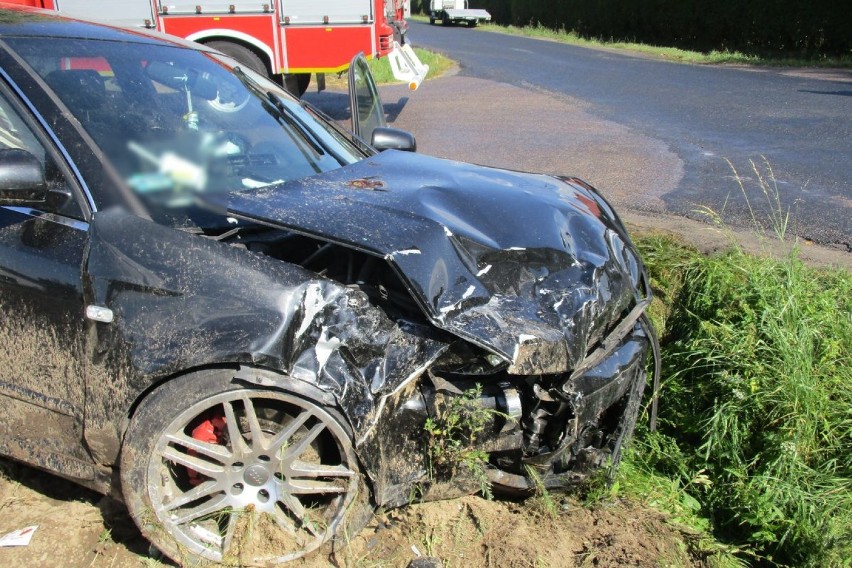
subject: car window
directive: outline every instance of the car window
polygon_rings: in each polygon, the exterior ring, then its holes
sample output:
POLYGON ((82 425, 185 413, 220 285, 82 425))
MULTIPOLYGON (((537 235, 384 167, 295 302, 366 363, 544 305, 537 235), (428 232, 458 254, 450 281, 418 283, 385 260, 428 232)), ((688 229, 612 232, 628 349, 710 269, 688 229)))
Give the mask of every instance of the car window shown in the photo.
POLYGON ((350 67, 351 78, 350 83, 350 101, 352 106, 353 120, 353 128, 356 134, 368 143, 372 139, 373 129, 386 126, 383 107, 367 63, 363 56, 359 55, 354 58, 350 67))
POLYGON ((86 39, 10 38, 6 40, 45 81, 106 156, 114 168, 150 210, 155 219, 166 224, 208 227, 223 220, 221 216, 213 215, 202 205, 205 194, 257 190, 285 181, 307 177, 341 167, 363 158, 358 150, 311 115, 273 83, 249 71, 231 67, 208 54, 179 47, 86 39))
POLYGON ((83 219, 82 211, 73 196, 72 190, 53 157, 28 125, 11 101, 4 93, 0 90, 0 150, 7 149, 25 150, 37 158, 41 164, 51 197, 40 209, 47 212, 77 219, 83 219))
POLYGON ((8 100, 0 93, 0 148, 5 149, 20 149, 27 150, 38 158, 43 164, 44 158, 44 153, 35 138, 11 106, 8 100))

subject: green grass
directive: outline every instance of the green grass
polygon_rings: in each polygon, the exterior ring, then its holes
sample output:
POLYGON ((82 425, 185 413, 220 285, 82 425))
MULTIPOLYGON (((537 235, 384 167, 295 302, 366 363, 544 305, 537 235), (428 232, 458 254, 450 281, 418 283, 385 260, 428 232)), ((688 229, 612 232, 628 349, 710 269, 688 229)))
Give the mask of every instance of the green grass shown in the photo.
MULTIPOLYGON (((426 80, 439 77, 455 65, 454 61, 437 53, 431 52, 424 49, 414 48, 414 51, 422 63, 429 65, 429 71, 426 80)), ((393 75, 387 58, 381 58, 369 61, 374 78, 378 84, 396 83, 397 82, 393 75)))
POLYGON ((552 40, 584 47, 617 49, 639 53, 670 61, 699 64, 737 64, 783 66, 800 66, 852 68, 852 57, 815 59, 802 59, 775 57, 763 57, 735 52, 724 51, 698 52, 671 47, 655 46, 645 44, 583 37, 573 31, 565 30, 555 30, 541 26, 502 26, 494 24, 485 24, 476 28, 485 31, 552 40))
POLYGON ((480 493, 489 500, 493 497, 491 486, 487 473, 488 453, 477 447, 477 441, 488 425, 496 418, 509 418, 499 412, 479 405, 483 386, 479 385, 457 396, 448 396, 439 402, 440 409, 437 416, 427 418, 423 429, 427 435, 430 476, 436 479, 445 480, 453 478, 460 474, 467 476, 479 485, 480 493))
MULTIPOLYGON (((799 260, 796 242, 783 257, 749 255, 734 244, 729 250, 708 257, 668 236, 645 236, 636 240, 648 268, 655 293, 651 314, 661 336, 663 366, 658 432, 649 432, 641 422, 618 478, 619 489, 669 513, 693 533, 696 551, 721 566, 737 559, 763 565, 812 566, 852 566, 852 414, 852 272, 808 267, 799 260)), ((751 185, 734 170, 736 183, 747 202, 754 230, 762 240, 789 241, 790 211, 781 204, 771 165, 765 160, 751 164, 751 185)), ((723 228, 720 213, 702 211, 723 228)))
MULTIPOLYGON (((647 506, 668 513, 667 524, 678 531, 690 556, 706 566, 717 568, 738 568, 748 565, 755 558, 751 550, 720 541, 714 534, 712 521, 703 510, 701 501, 692 495, 709 482, 704 472, 698 472, 692 477, 663 474, 649 466, 640 456, 651 453, 652 449, 661 450, 653 447, 656 440, 647 431, 637 432, 633 448, 621 464, 616 482, 609 490, 609 496, 626 496, 647 506)), ((606 495, 599 495, 598 499, 607 499, 606 495)))
MULTIPOLYGON (((440 54, 414 47, 414 51, 422 63, 429 65, 429 71, 424 81, 440 77, 455 65, 454 61, 440 54)), ((368 61, 374 79, 378 85, 400 83, 393 76, 388 58, 384 57, 377 59, 372 59, 368 61)), ((326 78, 328 88, 337 89, 347 89, 347 79, 344 73, 339 76, 329 74, 326 78)))
MULTIPOLYGON (((659 430, 651 433, 641 421, 611 492, 628 495, 669 513, 693 554, 714 565, 852 566, 852 432, 852 275, 847 271, 806 267, 799 259, 795 241, 783 257, 748 255, 734 244, 729 250, 709 257, 667 236, 649 235, 636 239, 651 276, 655 297, 650 314, 661 334, 663 362, 659 430)), ((734 178, 747 203, 754 231, 762 240, 789 241, 790 211, 781 204, 771 165, 765 160, 751 164, 750 184, 734 170, 734 178)), ((721 213, 702 211, 724 229, 721 213)))
POLYGON ((804 267, 794 251, 780 259, 748 255, 737 248, 709 257, 665 237, 645 237, 637 240, 649 268, 658 298, 654 316, 662 335, 664 367, 659 431, 653 434, 640 427, 618 479, 618 489, 669 512, 696 535, 695 545, 718 564, 729 564, 732 553, 750 562, 799 566, 848 566, 852 557, 852 403, 852 273, 804 267), (727 545, 713 543, 711 533, 727 545))

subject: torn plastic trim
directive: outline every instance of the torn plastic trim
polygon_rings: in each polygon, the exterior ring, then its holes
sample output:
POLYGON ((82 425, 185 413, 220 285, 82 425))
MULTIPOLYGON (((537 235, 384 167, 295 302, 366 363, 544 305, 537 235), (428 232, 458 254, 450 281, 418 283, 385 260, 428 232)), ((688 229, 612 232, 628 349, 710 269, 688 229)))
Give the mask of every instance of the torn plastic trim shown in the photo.
POLYGON ((589 354, 571 373, 569 380, 573 380, 587 372, 598 364, 614 350, 632 330, 637 322, 645 313, 645 311, 651 302, 651 298, 649 297, 636 304, 628 314, 601 343, 602 344, 589 354))
POLYGON ((279 389, 285 387, 299 395, 308 398, 315 399, 319 396, 318 402, 328 406, 333 406, 337 404, 337 399, 333 394, 323 389, 316 389, 315 385, 266 369, 245 365, 240 365, 235 373, 233 379, 254 386, 279 389), (306 385, 313 387, 309 389, 306 385))
POLYGON ((555 398, 568 404, 571 412, 567 425, 573 425, 572 430, 563 432, 564 436, 559 445, 546 452, 526 456, 523 462, 539 466, 558 462, 578 441, 583 430, 589 426, 601 427, 599 420, 629 392, 639 389, 639 394, 644 391, 646 373, 644 369, 646 359, 648 344, 644 329, 639 323, 634 323, 632 334, 624 340, 611 355, 581 375, 568 378, 549 391, 555 398))
MULTIPOLYGON (((561 447, 539 463, 527 459, 523 462, 539 470, 541 486, 547 489, 563 489, 567 486, 582 483, 603 464, 588 463, 588 458, 599 459, 606 457, 610 462, 606 477, 611 482, 623 455, 625 444, 632 434, 638 414, 645 384, 643 371, 637 369, 637 380, 633 381, 629 390, 624 393, 626 403, 620 422, 611 435, 611 452, 606 447, 600 448, 588 447, 580 448, 574 458, 572 467, 564 471, 541 471, 547 469, 564 456, 575 449, 573 442, 561 447), (583 458, 583 463, 576 462, 583 458)), ((503 490, 516 491, 524 493, 534 490, 538 484, 533 482, 527 475, 506 471, 492 465, 486 471, 489 481, 503 490)))
MULTIPOLYGON (((540 476, 542 485, 548 489, 563 488, 567 485, 580 483, 610 460, 608 476, 612 475, 622 457, 624 445, 632 432, 640 410, 646 375, 644 368, 645 356, 635 358, 611 379, 620 385, 616 392, 608 388, 600 389, 609 393, 598 392, 599 400, 592 401, 593 396, 581 401, 588 407, 571 407, 579 413, 566 422, 566 427, 579 427, 573 433, 566 431, 559 446, 545 453, 521 457, 520 463, 536 469, 540 476), (608 421, 618 415, 618 422, 614 424, 608 421), (599 445, 594 441, 600 435, 599 445), (618 413, 607 416, 614 410, 618 413)), ((499 461, 493 463, 487 472, 490 482, 506 490, 526 492, 534 489, 535 485, 520 467, 514 466, 509 470, 501 469, 499 461)), ((646 343, 638 351, 647 354, 646 343)), ((630 340, 634 345, 632 349, 637 349, 636 341, 630 340)))
MULTIPOLYGON (((527 462, 546 465, 559 460, 566 445, 572 447, 580 439, 587 428, 601 429, 604 436, 614 426, 613 419, 619 415, 618 406, 625 393, 633 389, 644 390, 646 364, 650 338, 641 322, 634 320, 631 330, 609 354, 579 376, 572 376, 570 372, 548 375, 517 376, 502 372, 495 375, 454 371, 452 367, 430 372, 431 388, 445 397, 459 396, 477 384, 492 390, 507 385, 516 389, 524 401, 518 426, 524 431, 523 446, 484 448, 488 451, 522 450, 527 462)), ((500 411, 510 415, 509 406, 504 406, 500 411)), ((505 456, 494 462, 505 461, 505 456)), ((428 390, 424 394, 429 401, 428 390)))
POLYGON ((382 416, 388 400, 392 397, 394 397, 412 383, 421 377, 447 349, 448 345, 443 349, 436 352, 431 359, 425 362, 421 367, 417 369, 406 378, 392 391, 381 397, 376 407, 372 422, 366 426, 362 435, 356 439, 356 447, 363 446, 371 435, 378 424, 382 416))

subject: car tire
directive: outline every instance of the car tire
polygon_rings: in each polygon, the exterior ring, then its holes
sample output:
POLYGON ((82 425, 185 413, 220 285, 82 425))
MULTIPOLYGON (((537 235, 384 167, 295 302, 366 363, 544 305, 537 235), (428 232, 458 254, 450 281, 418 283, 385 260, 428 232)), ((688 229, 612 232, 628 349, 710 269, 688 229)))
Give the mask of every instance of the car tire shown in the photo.
POLYGON ((227 41, 209 41, 205 45, 233 58, 253 71, 268 77, 270 72, 266 65, 262 60, 255 52, 248 48, 239 44, 227 41))
POLYGON ((435 25, 436 17, 435 19, 434 15, 430 15, 429 21, 430 25, 435 25))
POLYGON ((350 435, 340 414, 304 393, 314 392, 301 383, 297 392, 249 386, 235 380, 233 370, 207 370, 184 375, 162 385, 141 401, 130 422, 121 455, 121 479, 125 502, 140 530, 155 546, 181 565, 211 562, 244 565, 278 565, 306 555, 337 536, 353 534, 365 525, 372 510, 350 435))

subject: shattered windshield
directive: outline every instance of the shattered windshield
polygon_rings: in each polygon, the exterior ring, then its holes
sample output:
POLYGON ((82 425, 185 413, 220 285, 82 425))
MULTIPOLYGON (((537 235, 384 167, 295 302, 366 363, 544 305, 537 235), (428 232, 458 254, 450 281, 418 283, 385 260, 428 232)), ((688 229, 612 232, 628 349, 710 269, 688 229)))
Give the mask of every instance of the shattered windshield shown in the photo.
POLYGON ((6 38, 8 42, 44 80, 83 127, 139 199, 156 212, 165 214, 152 216, 170 224, 199 224, 199 215, 192 214, 207 193, 254 191, 270 185, 327 172, 362 159, 364 155, 338 132, 262 76, 240 67, 233 68, 210 54, 172 46, 80 39, 6 38))

